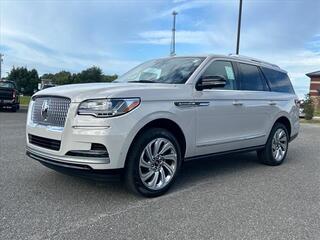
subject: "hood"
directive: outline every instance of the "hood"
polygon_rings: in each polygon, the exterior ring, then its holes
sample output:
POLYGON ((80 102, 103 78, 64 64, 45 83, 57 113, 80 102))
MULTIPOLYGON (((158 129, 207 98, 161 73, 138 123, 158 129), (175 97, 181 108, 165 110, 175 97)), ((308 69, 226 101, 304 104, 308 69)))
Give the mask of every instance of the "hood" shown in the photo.
POLYGON ((72 102, 81 102, 88 99, 105 98, 120 98, 139 97, 143 100, 157 100, 180 99, 187 95, 186 94, 187 89, 191 89, 190 85, 182 84, 169 84, 147 83, 87 83, 85 84, 76 84, 66 85, 44 89, 33 95, 36 96, 40 96, 45 95, 66 97, 70 98, 72 102))

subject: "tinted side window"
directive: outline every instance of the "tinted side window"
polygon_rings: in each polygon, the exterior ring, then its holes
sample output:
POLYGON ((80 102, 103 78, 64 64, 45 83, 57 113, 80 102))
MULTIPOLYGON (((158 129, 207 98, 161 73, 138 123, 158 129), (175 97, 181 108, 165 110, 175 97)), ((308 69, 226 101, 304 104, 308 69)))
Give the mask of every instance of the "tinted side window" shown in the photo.
POLYGON ((294 90, 292 86, 289 78, 287 74, 282 72, 281 72, 271 69, 263 67, 262 70, 264 74, 270 83, 271 91, 280 92, 290 93, 294 93, 294 90))
POLYGON ((241 89, 243 90, 262 91, 269 89, 268 88, 264 79, 260 72, 258 67, 254 65, 239 63, 239 66, 242 78, 241 79, 241 89))
POLYGON ((234 71, 233 68, 232 63, 227 61, 215 61, 210 64, 202 75, 203 76, 223 76, 226 80, 226 84, 224 88, 222 89, 237 89, 234 71))

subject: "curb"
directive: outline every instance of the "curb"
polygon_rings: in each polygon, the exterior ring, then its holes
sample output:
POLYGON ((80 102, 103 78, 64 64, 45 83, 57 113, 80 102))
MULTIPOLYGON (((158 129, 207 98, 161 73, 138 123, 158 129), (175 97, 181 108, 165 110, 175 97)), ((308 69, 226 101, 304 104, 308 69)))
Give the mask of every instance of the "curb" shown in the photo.
POLYGON ((27 112, 28 110, 28 106, 26 105, 20 105, 20 108, 18 112, 27 112))

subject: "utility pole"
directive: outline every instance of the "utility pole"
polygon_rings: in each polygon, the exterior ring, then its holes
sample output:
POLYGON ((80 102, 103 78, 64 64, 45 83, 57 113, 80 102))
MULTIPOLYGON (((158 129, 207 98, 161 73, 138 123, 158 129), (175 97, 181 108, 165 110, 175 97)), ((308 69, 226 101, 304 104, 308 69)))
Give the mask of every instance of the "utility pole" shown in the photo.
POLYGON ((175 11, 172 12, 173 18, 173 23, 172 34, 171 45, 170 54, 171 56, 175 56, 176 55, 175 50, 175 36, 176 26, 175 28, 176 22, 176 15, 179 13, 175 11))
POLYGON ((2 66, 3 58, 2 58, 4 55, 0 53, 0 80, 3 78, 1 78, 2 74, 1 76, 2 71, 1 70, 2 70, 2 66))
POLYGON ((236 54, 238 55, 239 53, 240 39, 241 23, 242 7, 242 0, 240 0, 239 5, 239 9, 238 24, 237 40, 236 54))

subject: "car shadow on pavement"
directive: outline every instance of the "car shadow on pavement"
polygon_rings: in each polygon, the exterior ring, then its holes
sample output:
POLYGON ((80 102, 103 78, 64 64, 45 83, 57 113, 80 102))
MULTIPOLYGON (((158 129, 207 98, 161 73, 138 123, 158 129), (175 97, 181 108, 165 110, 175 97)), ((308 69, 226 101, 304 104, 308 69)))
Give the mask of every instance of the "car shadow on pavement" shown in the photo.
POLYGON ((9 108, 0 108, 0 112, 11 112, 13 111, 9 108))
MULTIPOLYGON (((173 188, 169 192, 169 194, 173 193, 177 191, 182 191, 187 188, 194 185, 208 182, 225 175, 234 174, 241 171, 250 171, 250 169, 261 166, 258 162, 257 156, 255 152, 249 153, 239 153, 190 161, 185 162, 176 182, 173 188)), ((69 192, 74 190, 78 192, 80 197, 82 191, 88 191, 104 195, 108 198, 111 196, 117 199, 124 196, 127 198, 132 194, 128 192, 120 178, 114 181, 95 181, 84 178, 57 173, 50 170, 47 170, 51 172, 42 175, 42 184, 46 184, 45 181, 50 185, 53 181, 57 184, 61 184, 64 186, 58 191, 66 191, 66 194, 76 194, 69 192), (54 180, 50 180, 50 178, 54 178, 54 180)))
POLYGON ((183 168, 177 181, 175 185, 175 189, 184 187, 190 185, 190 183, 195 184, 208 181, 213 178, 230 174, 235 174, 241 171, 250 171, 251 168, 256 168, 261 166, 257 157, 256 152, 250 152, 248 153, 239 153, 223 155, 196 160, 188 161, 184 163, 183 168))
POLYGON ((21 108, 15 112, 11 111, 13 110, 9 108, 1 108, 0 110, 0 114, 2 112, 15 114, 16 113, 27 113, 27 109, 25 108, 21 108))

